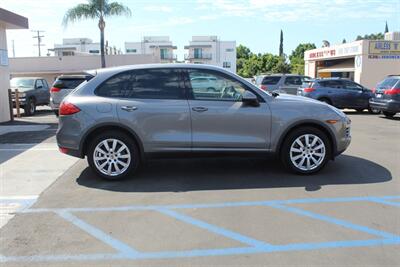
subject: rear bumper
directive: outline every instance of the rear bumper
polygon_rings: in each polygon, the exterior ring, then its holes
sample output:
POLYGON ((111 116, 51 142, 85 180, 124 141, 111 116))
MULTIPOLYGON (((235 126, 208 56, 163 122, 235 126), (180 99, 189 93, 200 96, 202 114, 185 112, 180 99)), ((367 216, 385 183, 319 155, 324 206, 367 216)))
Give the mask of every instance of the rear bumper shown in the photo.
POLYGON ((383 99, 371 98, 369 101, 370 107, 376 109, 383 111, 394 112, 400 112, 400 101, 398 101, 391 99, 386 99, 388 100, 383 99))

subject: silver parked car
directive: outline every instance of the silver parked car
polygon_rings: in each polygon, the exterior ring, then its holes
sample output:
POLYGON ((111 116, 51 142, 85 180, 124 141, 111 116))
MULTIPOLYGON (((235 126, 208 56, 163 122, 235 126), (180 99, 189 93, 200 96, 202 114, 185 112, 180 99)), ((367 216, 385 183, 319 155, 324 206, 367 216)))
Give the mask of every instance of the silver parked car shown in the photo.
POLYGON ((58 112, 59 106, 61 102, 64 98, 66 96, 70 93, 80 84, 86 80, 90 80, 93 76, 88 74, 86 75, 62 75, 57 77, 53 84, 51 89, 50 90, 50 105, 55 114, 58 116, 58 112))
POLYGON ((256 85, 260 88, 265 91, 290 94, 296 95, 299 87, 301 87, 304 82, 311 80, 311 78, 307 76, 292 74, 274 74, 270 75, 262 75, 256 76, 255 81, 256 85))
POLYGON ((117 179, 125 177, 134 172, 147 156, 158 154, 182 153, 182 155, 210 152, 214 155, 221 153, 276 153, 288 169, 301 174, 309 174, 317 172, 331 159, 343 152, 350 143, 350 121, 344 113, 329 105, 315 100, 297 96, 270 94, 265 92, 238 76, 218 67, 194 64, 157 64, 128 66, 98 70, 97 74, 90 80, 83 83, 64 99, 60 107, 59 128, 57 134, 57 141, 61 152, 81 158, 87 156, 89 165, 99 175, 107 179, 117 179), (218 94, 199 91, 191 82, 194 77, 215 77, 221 87, 216 90, 218 94))

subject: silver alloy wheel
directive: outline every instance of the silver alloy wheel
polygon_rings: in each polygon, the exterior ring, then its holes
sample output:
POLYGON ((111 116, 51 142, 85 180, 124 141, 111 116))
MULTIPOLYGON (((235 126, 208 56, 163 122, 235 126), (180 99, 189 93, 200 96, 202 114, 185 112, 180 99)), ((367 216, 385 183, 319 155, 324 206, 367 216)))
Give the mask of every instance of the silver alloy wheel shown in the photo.
POLYGON ((111 138, 101 141, 95 148, 93 154, 93 160, 97 169, 102 173, 108 176, 117 176, 125 172, 129 168, 131 161, 131 154, 128 147, 120 140, 111 138))
POLYGON ((326 155, 326 148, 324 143, 321 138, 313 134, 304 134, 297 138, 292 144, 290 148, 290 158, 295 167, 299 169, 304 171, 308 171, 313 170, 319 167, 324 160, 326 155))

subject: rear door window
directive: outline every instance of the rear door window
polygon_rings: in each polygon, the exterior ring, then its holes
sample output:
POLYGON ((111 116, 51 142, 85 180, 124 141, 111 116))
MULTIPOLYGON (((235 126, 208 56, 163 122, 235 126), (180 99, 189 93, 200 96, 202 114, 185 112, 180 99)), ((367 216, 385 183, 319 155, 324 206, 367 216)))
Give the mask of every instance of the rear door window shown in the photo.
POLYGON ((285 85, 294 86, 301 86, 302 84, 302 79, 298 76, 289 76, 285 78, 285 82, 284 83, 285 85))
POLYGON ((106 81, 96 89, 96 94, 100 96, 110 97, 127 98, 150 99, 185 99, 183 87, 181 84, 181 78, 180 71, 176 69, 145 69, 143 70, 134 70, 118 74, 106 81))
POLYGON ((264 77, 264 78, 262 82, 263 85, 275 85, 280 81, 281 77, 282 76, 268 76, 264 77))

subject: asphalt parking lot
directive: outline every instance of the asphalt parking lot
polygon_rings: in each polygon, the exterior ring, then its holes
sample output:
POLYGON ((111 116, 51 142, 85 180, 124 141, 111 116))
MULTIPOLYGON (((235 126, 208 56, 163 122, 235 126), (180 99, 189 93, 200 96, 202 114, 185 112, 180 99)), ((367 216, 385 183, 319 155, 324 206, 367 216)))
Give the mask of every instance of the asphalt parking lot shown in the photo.
POLYGON ((247 265, 274 266, 278 265, 305 266, 335 265, 344 266, 366 265, 375 266, 400 266, 400 144, 400 118, 387 119, 382 116, 351 113, 353 139, 350 148, 318 174, 313 176, 300 176, 288 174, 275 159, 238 158, 174 159, 149 161, 136 176, 124 181, 110 182, 99 179, 88 169, 86 161, 80 160, 67 170, 31 204, 17 212, 16 216, 0 229, 0 264, 7 266, 114 266, 141 265, 161 266, 170 265, 220 265, 231 266, 247 265))

